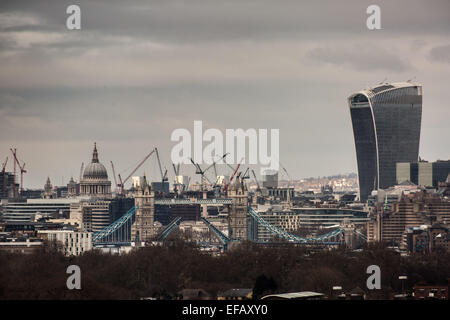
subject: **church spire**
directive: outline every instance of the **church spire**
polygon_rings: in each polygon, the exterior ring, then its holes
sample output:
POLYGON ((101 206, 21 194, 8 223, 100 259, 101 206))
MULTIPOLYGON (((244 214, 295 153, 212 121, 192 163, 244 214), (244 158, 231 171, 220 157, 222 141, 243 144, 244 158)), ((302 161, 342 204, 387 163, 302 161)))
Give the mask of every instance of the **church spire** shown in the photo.
POLYGON ((49 176, 48 177, 46 183, 44 187, 45 190, 51 190, 52 188, 52 187, 49 176))
POLYGON ((98 156, 98 154, 96 146, 96 142, 94 142, 94 147, 92 159, 92 163, 99 163, 98 156))
POLYGON ((47 180, 44 186, 44 198, 52 198, 52 184, 51 184, 49 176, 48 175, 47 180))

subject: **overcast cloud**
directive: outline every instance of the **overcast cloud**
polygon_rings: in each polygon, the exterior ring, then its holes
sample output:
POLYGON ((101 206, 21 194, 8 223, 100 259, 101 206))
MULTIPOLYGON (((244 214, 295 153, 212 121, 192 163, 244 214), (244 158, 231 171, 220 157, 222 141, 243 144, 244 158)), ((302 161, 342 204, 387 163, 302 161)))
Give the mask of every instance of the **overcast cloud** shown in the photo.
MULTIPOLYGON (((428 160, 449 159, 450 115, 450 0, 422 1, 264 1, 258 0, 190 1, 13 1, 3 0, 0 5, 0 161, 9 155, 9 147, 15 146, 21 159, 26 162, 25 187, 42 187, 48 174, 55 184, 66 183, 71 176, 78 180, 80 164, 89 161, 94 140, 98 145, 100 159, 111 173, 109 160, 114 161, 118 172, 126 171, 156 145, 161 151, 165 165, 170 170, 171 132, 177 128, 193 129, 193 120, 203 120, 205 128, 280 128, 280 159, 294 178, 356 172, 356 159, 350 118, 346 98, 352 93, 386 80, 396 82, 414 78, 424 86, 423 111, 420 156, 428 160), (80 4, 82 15, 82 31, 66 30, 66 6, 80 4), (369 31, 366 27, 366 7, 374 2, 381 7, 382 30, 369 31)), ((139 171, 155 179, 159 178, 156 162, 152 160, 139 171)), ((183 172, 193 174, 193 168, 186 166, 183 172)))

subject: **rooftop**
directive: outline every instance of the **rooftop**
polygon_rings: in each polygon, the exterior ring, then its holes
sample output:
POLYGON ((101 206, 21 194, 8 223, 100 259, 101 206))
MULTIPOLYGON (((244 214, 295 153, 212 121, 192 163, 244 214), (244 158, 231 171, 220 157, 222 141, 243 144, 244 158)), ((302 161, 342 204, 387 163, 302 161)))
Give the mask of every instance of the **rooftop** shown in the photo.
POLYGON ((413 87, 419 87, 418 95, 422 95, 421 90, 422 85, 416 82, 413 82, 409 80, 405 82, 388 83, 384 82, 380 83, 374 87, 370 87, 366 89, 351 95, 350 98, 355 102, 367 102, 367 97, 371 99, 375 96, 379 94, 390 90, 402 88, 413 87))
POLYGON ((226 291, 218 294, 220 296, 233 297, 237 297, 246 296, 251 293, 252 293, 253 290, 251 289, 230 289, 226 291))
POLYGON ((403 88, 408 87, 413 87, 418 86, 416 87, 421 87, 421 84, 415 82, 411 82, 407 81, 406 82, 388 83, 381 83, 373 87, 371 87, 365 90, 362 91, 370 96, 372 96, 378 94, 381 92, 387 91, 393 89, 403 88))
POLYGON ((308 291, 305 291, 301 292, 295 292, 289 293, 275 294, 267 295, 261 298, 262 299, 296 299, 317 298, 325 296, 323 295, 325 294, 314 292, 308 291))

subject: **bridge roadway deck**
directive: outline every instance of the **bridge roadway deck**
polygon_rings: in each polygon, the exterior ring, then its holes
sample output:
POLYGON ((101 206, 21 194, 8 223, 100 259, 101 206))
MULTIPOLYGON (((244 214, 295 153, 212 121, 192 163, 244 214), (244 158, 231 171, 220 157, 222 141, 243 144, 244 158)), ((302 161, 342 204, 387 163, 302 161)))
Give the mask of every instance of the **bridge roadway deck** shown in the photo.
POLYGON ((215 199, 155 199, 155 205, 178 205, 195 204, 199 204, 218 205, 226 205, 224 204, 230 205, 232 204, 232 200, 228 198, 217 198, 215 199))

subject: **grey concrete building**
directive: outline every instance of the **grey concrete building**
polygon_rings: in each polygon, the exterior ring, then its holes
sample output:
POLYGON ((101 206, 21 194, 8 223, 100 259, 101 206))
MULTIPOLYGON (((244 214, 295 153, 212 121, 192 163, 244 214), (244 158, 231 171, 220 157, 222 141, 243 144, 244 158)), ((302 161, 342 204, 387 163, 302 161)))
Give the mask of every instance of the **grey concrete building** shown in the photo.
POLYGON ((399 184, 405 181, 410 181, 418 185, 428 187, 437 187, 440 182, 445 182, 447 177, 450 172, 450 160, 445 161, 439 160, 435 162, 428 162, 424 161, 418 162, 402 162, 396 164, 396 180, 398 184, 399 184))

